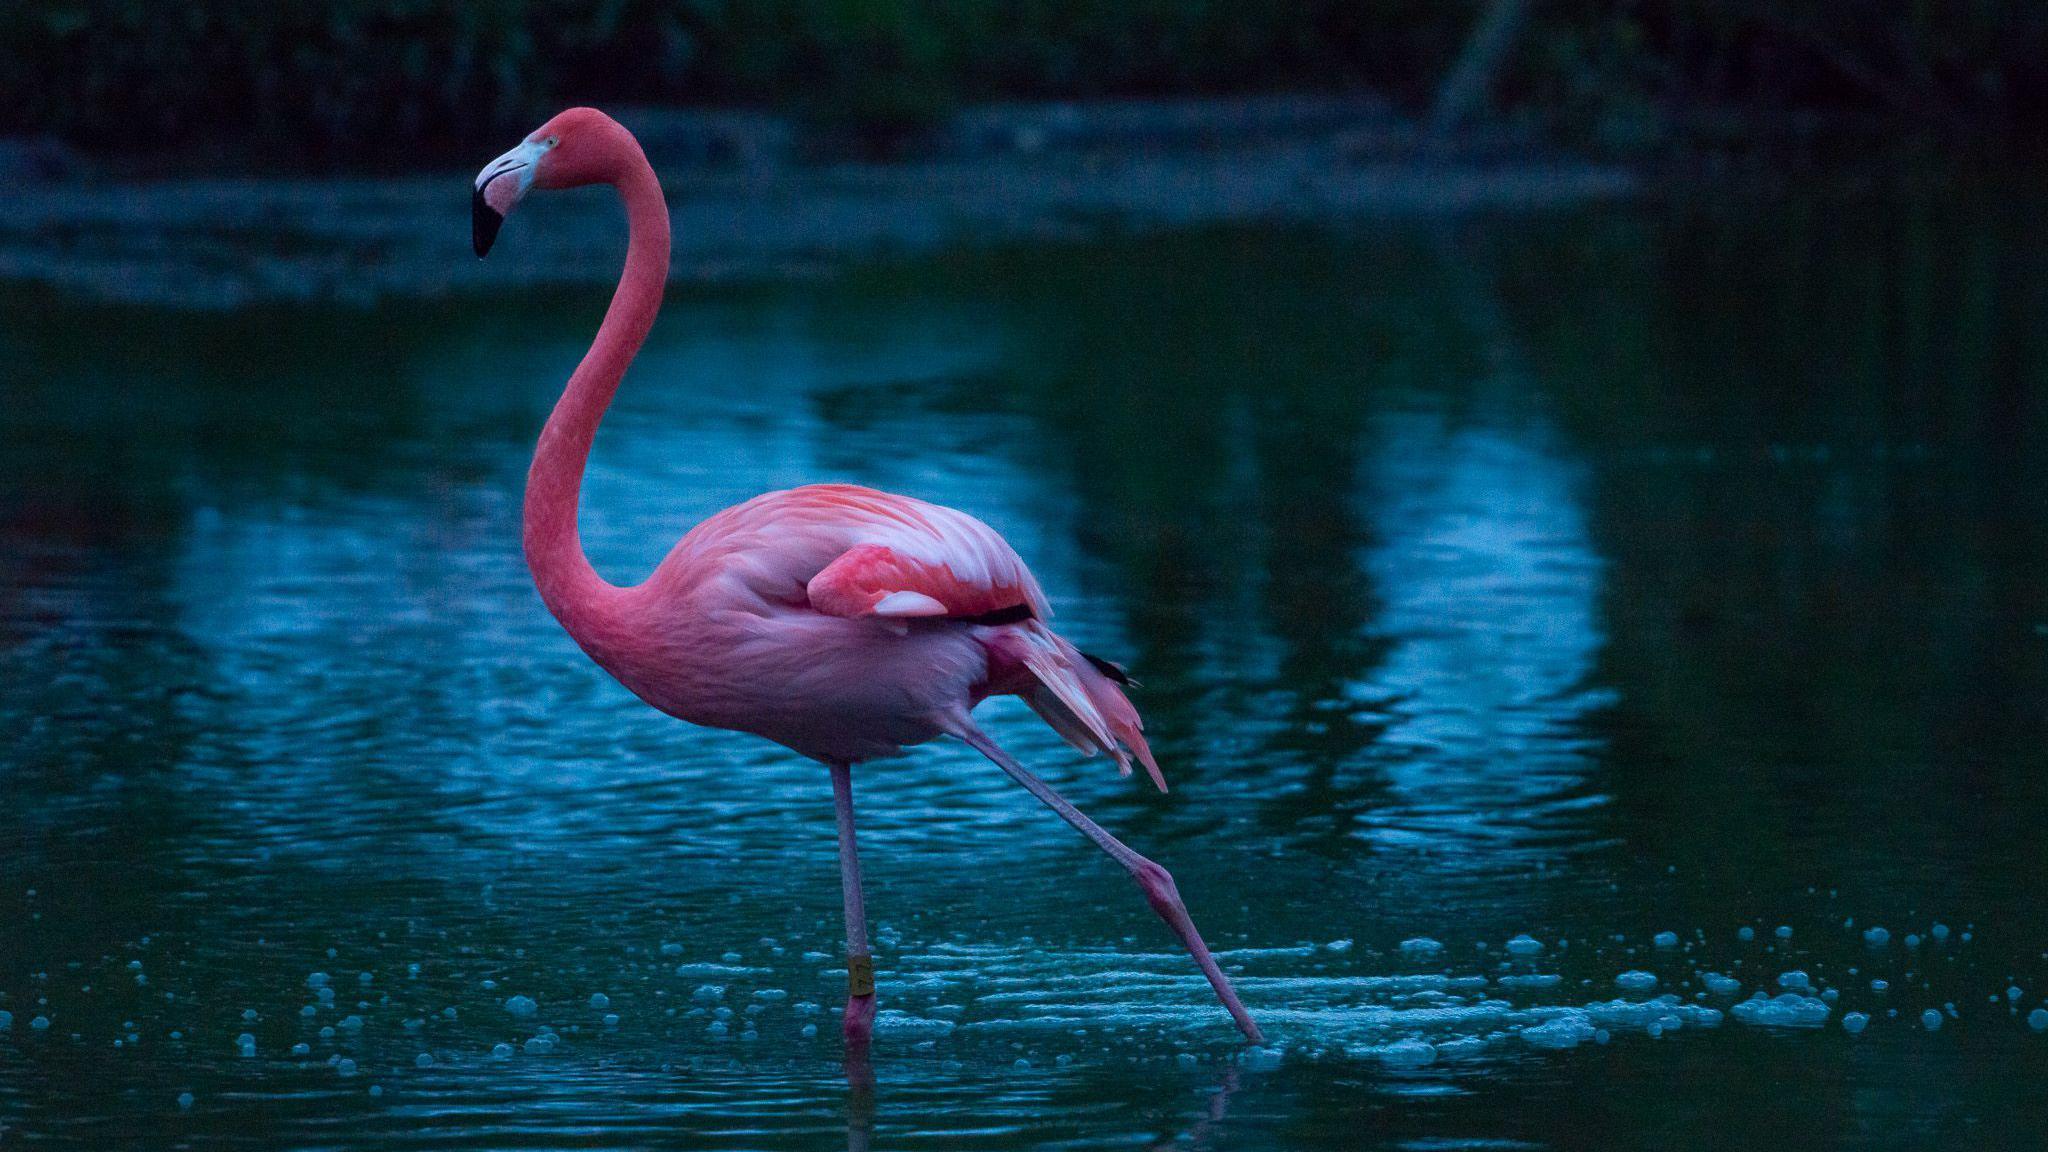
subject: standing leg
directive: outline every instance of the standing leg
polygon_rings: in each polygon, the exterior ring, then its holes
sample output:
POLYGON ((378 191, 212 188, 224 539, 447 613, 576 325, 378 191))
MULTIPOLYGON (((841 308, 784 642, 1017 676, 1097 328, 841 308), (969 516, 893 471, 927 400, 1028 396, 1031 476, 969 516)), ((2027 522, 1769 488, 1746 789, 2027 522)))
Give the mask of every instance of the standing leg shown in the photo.
POLYGON ((1258 1044, 1264 1038, 1198 933, 1166 869, 1137 853, 1100 827, 967 722, 955 734, 974 747, 1129 871, 1143 891, 1150 905, 1184 944, 1245 1037, 1258 1044))
POLYGON ((856 841, 849 764, 835 763, 830 766, 834 795, 844 902, 849 980, 849 997, 843 1017, 843 1030, 849 1046, 864 1048, 871 1036, 876 1008, 873 961, 868 942, 856 841))

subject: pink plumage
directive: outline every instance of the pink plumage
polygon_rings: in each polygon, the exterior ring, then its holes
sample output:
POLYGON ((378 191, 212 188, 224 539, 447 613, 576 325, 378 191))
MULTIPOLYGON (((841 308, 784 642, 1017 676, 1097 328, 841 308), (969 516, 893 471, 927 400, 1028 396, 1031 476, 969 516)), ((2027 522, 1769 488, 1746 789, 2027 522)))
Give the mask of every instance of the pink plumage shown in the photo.
POLYGON ((758 734, 830 766, 838 815, 851 983, 845 1026, 850 1041, 865 1043, 875 1006, 854 836, 850 768, 948 734, 976 748, 1128 869, 1196 961, 1242 1031, 1256 1040, 1259 1032, 1199 936, 1167 871, 1124 846, 1002 751, 974 723, 970 711, 989 694, 1017 694, 1077 750, 1110 755, 1126 775, 1134 756, 1160 790, 1166 789, 1117 665, 1084 655, 1050 629, 1050 606, 1030 570, 998 533, 970 515, 923 501, 846 484, 820 484, 763 495, 716 514, 688 532, 643 584, 618 588, 599 577, 584 555, 576 530, 581 479, 598 424, 659 309, 669 256, 669 222, 658 183, 630 133, 594 109, 570 109, 479 174, 474 201, 477 252, 488 251, 504 218, 529 189, 605 183, 617 186, 626 205, 630 237, 625 271, 598 334, 546 424, 529 474, 523 528, 527 558, 543 600, 583 650, 626 687, 655 707, 689 722, 758 734))

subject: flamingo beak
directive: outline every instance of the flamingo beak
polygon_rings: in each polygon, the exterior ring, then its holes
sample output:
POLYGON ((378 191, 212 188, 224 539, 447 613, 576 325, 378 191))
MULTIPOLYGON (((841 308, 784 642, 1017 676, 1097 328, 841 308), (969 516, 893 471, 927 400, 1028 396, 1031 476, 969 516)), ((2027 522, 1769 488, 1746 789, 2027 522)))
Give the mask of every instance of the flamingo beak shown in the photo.
POLYGON ((527 141, 500 156, 480 172, 473 187, 472 208, 473 247, 479 259, 485 257, 491 248, 506 217, 532 186, 537 163, 548 149, 544 141, 527 141))

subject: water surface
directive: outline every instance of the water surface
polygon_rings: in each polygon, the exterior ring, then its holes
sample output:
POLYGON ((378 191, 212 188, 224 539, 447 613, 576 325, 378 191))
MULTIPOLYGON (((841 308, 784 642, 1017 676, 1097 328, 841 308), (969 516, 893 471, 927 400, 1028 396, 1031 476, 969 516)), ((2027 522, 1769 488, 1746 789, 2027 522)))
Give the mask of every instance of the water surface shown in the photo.
POLYGON ((1726 1148, 2016 1146, 2048 1130, 2048 1036, 2026 1022, 2048 995, 2048 581, 2048 290, 2041 218, 2000 188, 1942 184, 1327 234, 1251 230, 937 259, 814 285, 677 292, 601 435, 586 495, 585 540, 602 572, 634 581, 699 517, 764 489, 832 478, 870 483, 967 508, 1003 531, 1039 572, 1069 636, 1129 664, 1173 793, 1161 797, 1069 752, 1021 706, 986 705, 990 731, 1111 828, 1168 866, 1273 1042, 1249 1052, 1123 874, 964 747, 938 744, 856 776, 885 1015, 870 1090, 848 1086, 833 1015, 844 989, 829 786, 822 770, 755 739, 688 728, 648 710, 584 660, 532 593, 517 547, 518 500, 532 438, 603 306, 589 295, 207 313, 111 309, 16 293, 0 322, 0 731, 0 1138, 76 1147, 1726 1148))

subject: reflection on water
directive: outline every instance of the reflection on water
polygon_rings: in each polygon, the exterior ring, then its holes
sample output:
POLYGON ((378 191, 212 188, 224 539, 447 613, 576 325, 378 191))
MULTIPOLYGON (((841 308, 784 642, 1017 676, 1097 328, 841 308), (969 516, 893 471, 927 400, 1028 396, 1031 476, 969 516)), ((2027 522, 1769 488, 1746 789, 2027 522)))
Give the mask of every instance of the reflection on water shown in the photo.
POLYGON ((1595 840, 1578 817, 1605 797, 1582 789, 1593 751, 1578 722, 1604 695, 1588 684, 1602 636, 1597 607, 1600 572, 1572 468, 1546 447, 1547 430, 1539 425, 1512 433, 1479 427, 1446 429, 1440 417, 1405 413, 1390 420, 1366 497, 1377 511, 1380 538, 1361 565, 1384 601, 1375 627, 1390 645, 1383 664, 1350 688, 1349 698, 1382 728, 1374 756, 1385 765, 1389 792, 1361 816, 1362 834, 1381 847, 1413 849, 1431 857, 1410 866, 1528 870, 1595 840))
POLYGON ((988 705, 996 736, 1174 873, 1274 1045, 1247 1051, 1119 872, 967 751, 939 744, 859 776, 884 1008, 872 1081, 838 1061, 838 905, 827 780, 768 744, 656 716, 587 664, 541 610, 518 558, 516 506, 533 435, 602 302, 585 298, 192 316, 15 300, 0 333, 15 378, 0 416, 0 800, 0 1131, 80 1146, 948 1147, 1782 1147, 2002 1141, 2048 1120, 2024 1085, 2048 1069, 2048 1039, 2027 1025, 2048 990, 2048 918, 2028 887, 2042 851, 2048 685, 2048 486, 2039 218, 1917 198, 1842 200, 1823 191, 1781 205, 1655 209, 1377 237, 1238 233, 915 265, 828 286, 679 295, 599 439, 584 534, 601 570, 634 579, 695 519, 763 489, 825 478, 869 482, 972 509, 1009 535, 1052 591, 1065 631, 1132 664, 1174 793, 1156 797, 1073 755, 1021 707, 988 705))

